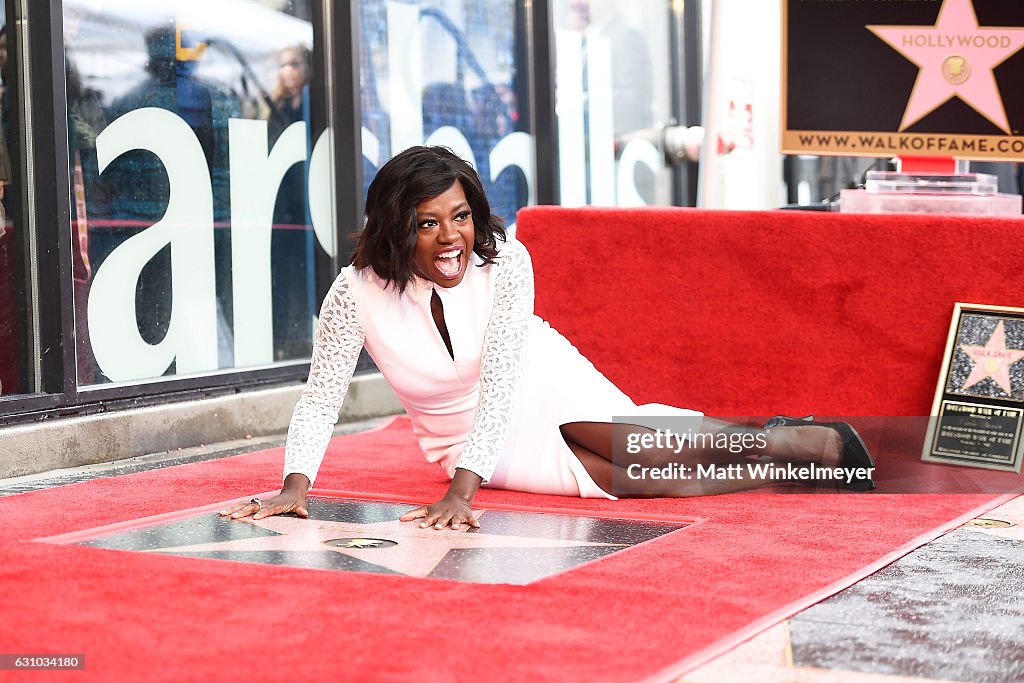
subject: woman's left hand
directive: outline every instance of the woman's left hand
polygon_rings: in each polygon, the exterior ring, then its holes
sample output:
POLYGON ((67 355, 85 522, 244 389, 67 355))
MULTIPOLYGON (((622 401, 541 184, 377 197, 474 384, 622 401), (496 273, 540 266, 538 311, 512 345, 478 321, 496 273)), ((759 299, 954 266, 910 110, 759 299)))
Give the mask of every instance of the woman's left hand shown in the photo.
POLYGON ((419 525, 422 528, 432 527, 439 530, 449 527, 453 530, 460 531, 465 531, 471 528, 479 528, 480 525, 473 513, 470 504, 457 496, 446 495, 442 500, 434 504, 421 506, 401 516, 400 521, 410 521, 418 519, 422 519, 419 525))

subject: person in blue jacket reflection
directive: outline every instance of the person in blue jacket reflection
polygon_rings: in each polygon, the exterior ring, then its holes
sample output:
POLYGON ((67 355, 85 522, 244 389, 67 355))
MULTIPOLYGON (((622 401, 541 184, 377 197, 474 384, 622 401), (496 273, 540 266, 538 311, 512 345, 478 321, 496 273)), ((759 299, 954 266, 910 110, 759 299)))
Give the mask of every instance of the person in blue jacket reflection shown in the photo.
MULTIPOLYGON (((301 163, 292 166, 286 173, 279 188, 273 216, 271 280, 272 284, 273 328, 275 360, 290 360, 309 356, 312 345, 312 319, 316 297, 313 267, 314 261, 314 241, 308 207, 307 164, 301 163)), ((270 92, 271 105, 268 126, 271 148, 288 127, 298 122, 306 122, 306 147, 308 160, 311 144, 310 84, 312 72, 312 54, 303 43, 282 48, 277 57, 277 79, 270 92)))
MULTIPOLYGON (((202 148, 210 171, 213 194, 219 330, 219 363, 222 368, 233 365, 231 331, 231 269, 220 265, 230 263, 230 242, 227 228, 230 218, 228 120, 241 115, 241 105, 235 93, 197 77, 196 72, 205 46, 178 51, 178 32, 174 24, 151 29, 145 36, 147 54, 146 79, 112 104, 107 119, 112 121, 129 112, 146 107, 157 107, 174 112, 190 125, 202 148)), ((108 205, 102 208, 112 227, 95 233, 90 245, 90 254, 94 269, 100 267, 103 259, 124 240, 160 220, 167 206, 169 190, 167 177, 160 159, 148 152, 136 150, 120 156, 106 169, 100 179, 106 190, 108 205)), ((172 298, 170 271, 170 250, 167 246, 141 272, 137 292, 137 311, 140 334, 151 343, 158 343, 168 331, 172 298)))

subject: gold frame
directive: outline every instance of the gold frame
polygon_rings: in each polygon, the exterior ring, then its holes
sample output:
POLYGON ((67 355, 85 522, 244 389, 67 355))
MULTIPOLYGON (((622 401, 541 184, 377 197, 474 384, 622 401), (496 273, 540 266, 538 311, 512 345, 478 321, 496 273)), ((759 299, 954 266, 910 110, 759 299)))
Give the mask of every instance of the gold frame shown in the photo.
MULTIPOLYGON (((953 313, 931 410, 926 436, 922 449, 922 461, 1021 473, 1024 451, 1024 401, 1012 401, 1021 404, 1019 408, 995 407, 1001 410, 1011 410, 1017 413, 1018 422, 1011 450, 1012 460, 1009 466, 982 462, 967 462, 947 457, 933 455, 934 443, 937 436, 936 429, 947 391, 948 375, 960 330, 963 314, 1014 314, 1012 319, 1019 320, 1024 317, 1024 308, 955 302, 953 313)), ((981 398, 971 401, 969 395, 951 394, 957 396, 956 400, 948 399, 944 402, 989 407, 990 403, 981 398)))

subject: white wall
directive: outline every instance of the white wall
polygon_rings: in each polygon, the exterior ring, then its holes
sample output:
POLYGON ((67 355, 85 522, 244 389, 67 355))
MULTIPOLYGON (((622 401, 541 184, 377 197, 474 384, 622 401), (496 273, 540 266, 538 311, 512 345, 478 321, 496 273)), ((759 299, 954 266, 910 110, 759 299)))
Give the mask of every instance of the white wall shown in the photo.
POLYGON ((708 49, 708 62, 706 71, 704 124, 707 134, 701 157, 701 179, 699 191, 699 205, 708 208, 739 209, 773 209, 779 205, 782 180, 782 158, 779 151, 779 122, 781 79, 781 3, 762 0, 710 0, 710 22, 704 22, 711 34, 704 36, 708 49), (720 152, 719 138, 736 145, 732 151, 724 154, 720 152), (744 125, 741 115, 748 104, 752 115, 749 128, 744 125))

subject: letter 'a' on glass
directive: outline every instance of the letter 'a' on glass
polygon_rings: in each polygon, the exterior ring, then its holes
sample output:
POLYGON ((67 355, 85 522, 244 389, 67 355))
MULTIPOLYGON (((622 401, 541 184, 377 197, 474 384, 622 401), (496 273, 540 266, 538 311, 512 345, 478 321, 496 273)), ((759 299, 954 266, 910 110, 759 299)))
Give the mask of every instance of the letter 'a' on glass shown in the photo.
POLYGON ((62 1, 72 221, 77 378, 80 386, 135 382, 163 377, 204 374, 309 360, 318 306, 326 291, 336 257, 331 136, 325 113, 316 111, 331 86, 314 69, 313 0, 266 3, 205 2, 201 13, 190 12, 185 2, 166 7, 143 3, 62 1))

